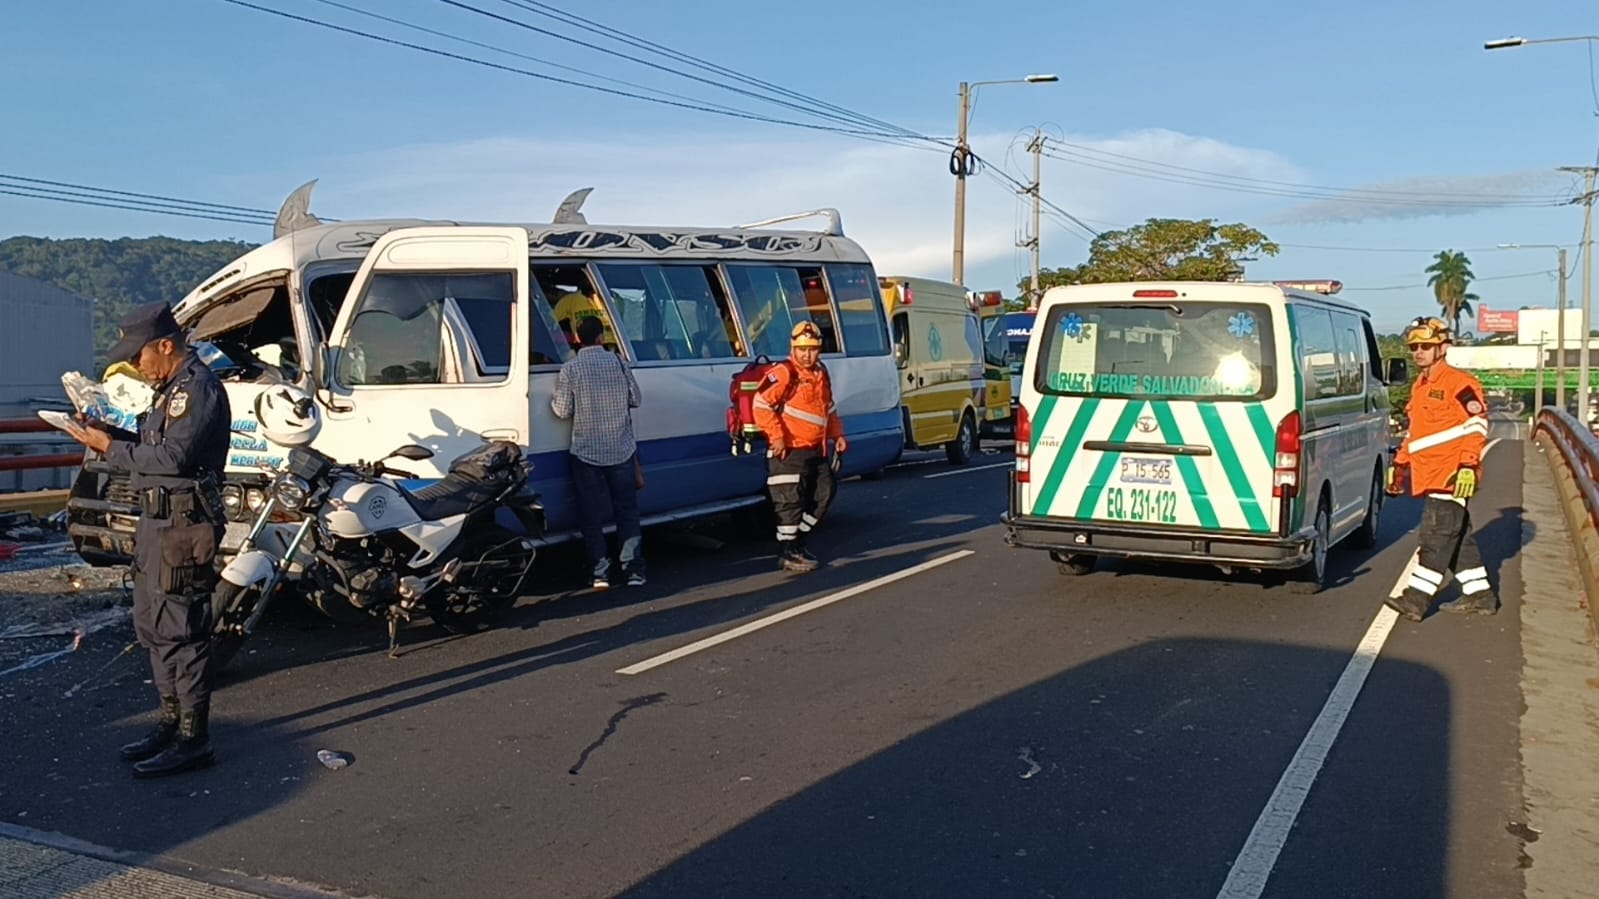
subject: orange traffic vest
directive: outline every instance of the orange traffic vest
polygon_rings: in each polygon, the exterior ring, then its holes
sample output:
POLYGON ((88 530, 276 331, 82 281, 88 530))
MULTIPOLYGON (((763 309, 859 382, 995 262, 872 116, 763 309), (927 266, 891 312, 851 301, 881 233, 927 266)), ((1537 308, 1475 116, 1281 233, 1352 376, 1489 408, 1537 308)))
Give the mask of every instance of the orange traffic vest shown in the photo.
POLYGON ((1396 455, 1396 465, 1409 465, 1411 491, 1414 496, 1452 492, 1451 480, 1461 468, 1477 469, 1488 433, 1484 393, 1478 378, 1441 360, 1415 382, 1406 410, 1409 417, 1409 434, 1396 455))
POLYGON ((781 437, 790 449, 821 448, 828 440, 843 436, 843 425, 837 413, 829 379, 823 365, 807 370, 794 365, 780 363, 772 366, 753 403, 756 423, 769 440, 781 437))

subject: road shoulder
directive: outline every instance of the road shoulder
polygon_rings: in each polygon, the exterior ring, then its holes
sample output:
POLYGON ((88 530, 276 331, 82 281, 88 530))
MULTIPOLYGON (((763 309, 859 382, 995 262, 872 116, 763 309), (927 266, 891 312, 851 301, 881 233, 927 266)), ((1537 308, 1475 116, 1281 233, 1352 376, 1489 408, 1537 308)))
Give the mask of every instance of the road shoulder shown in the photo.
POLYGON ((1524 457, 1521 631, 1524 661, 1521 686, 1525 702, 1521 723, 1521 757, 1529 832, 1525 833, 1526 897, 1599 897, 1599 768, 1599 660, 1599 652, 1576 572, 1575 551, 1561 511, 1553 475, 1546 455, 1529 442, 1524 457))

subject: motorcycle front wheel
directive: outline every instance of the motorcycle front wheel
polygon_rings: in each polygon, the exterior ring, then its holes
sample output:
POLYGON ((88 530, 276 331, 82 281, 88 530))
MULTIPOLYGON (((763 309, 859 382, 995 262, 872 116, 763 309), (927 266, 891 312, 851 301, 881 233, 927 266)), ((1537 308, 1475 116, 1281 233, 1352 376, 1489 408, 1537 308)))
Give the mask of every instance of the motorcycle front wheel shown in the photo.
POLYGON ((219 672, 228 666, 248 637, 242 631, 242 626, 253 613, 261 598, 259 586, 241 587, 220 579, 211 597, 213 622, 210 655, 210 663, 212 672, 219 672))
POLYGON ((503 612, 514 604, 516 596, 502 597, 487 596, 480 594, 447 594, 428 603, 428 612, 433 621, 451 635, 472 634, 495 628, 503 612))

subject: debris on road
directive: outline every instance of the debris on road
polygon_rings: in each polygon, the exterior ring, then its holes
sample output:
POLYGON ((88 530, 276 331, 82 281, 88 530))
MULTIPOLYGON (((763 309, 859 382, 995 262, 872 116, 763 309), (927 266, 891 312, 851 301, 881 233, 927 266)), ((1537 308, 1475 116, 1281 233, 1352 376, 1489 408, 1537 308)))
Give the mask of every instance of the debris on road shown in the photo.
POLYGON ((351 764, 349 758, 343 753, 322 749, 317 752, 317 757, 323 766, 331 770, 339 770, 351 764))
POLYGON ((14 673, 35 668, 77 651, 83 641, 83 634, 79 632, 74 634, 72 642, 67 648, 33 656, 21 663, 0 671, 0 677, 14 673))

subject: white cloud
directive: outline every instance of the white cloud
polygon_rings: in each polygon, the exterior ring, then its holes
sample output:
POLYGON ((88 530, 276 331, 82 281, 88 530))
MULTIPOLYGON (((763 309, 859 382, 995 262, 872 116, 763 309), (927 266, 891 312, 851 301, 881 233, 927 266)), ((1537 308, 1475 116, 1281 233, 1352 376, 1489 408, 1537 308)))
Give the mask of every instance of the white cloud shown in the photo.
POLYGON ((1300 204, 1277 213, 1268 221, 1278 224, 1356 223, 1377 220, 1402 220, 1433 216, 1459 216, 1497 208, 1523 208, 1530 204, 1560 205, 1556 198, 1578 195, 1581 189, 1570 189, 1572 177, 1548 169, 1517 172, 1459 176, 1416 177, 1366 183, 1332 198, 1300 204))
MULTIPOLYGON (((546 222, 562 198, 578 187, 595 187, 583 210, 592 223, 727 225, 828 206, 839 208, 846 233, 865 247, 881 272, 949 277, 955 191, 945 152, 803 135, 738 141, 678 136, 646 141, 608 141, 507 137, 405 147, 382 153, 328 160, 312 210, 342 218, 394 216, 489 221, 546 222)), ((1046 160, 1043 196, 1099 228, 1129 224, 1152 216, 1225 217, 1251 206, 1254 199, 1199 187, 1125 176, 1064 161, 1046 160)), ((1125 156, 1216 172, 1291 180, 1299 175, 1291 164, 1272 153, 1156 129, 1102 139, 1067 137, 1071 144, 1125 156)), ((969 284, 1012 285, 1022 201, 1008 185, 981 175, 967 182, 966 266, 969 284)), ((1024 181, 1031 177, 1023 135, 973 135, 972 145, 980 155, 1024 181)), ((1045 265, 1071 264, 1084 258, 1084 242, 1044 220, 1045 265)))

